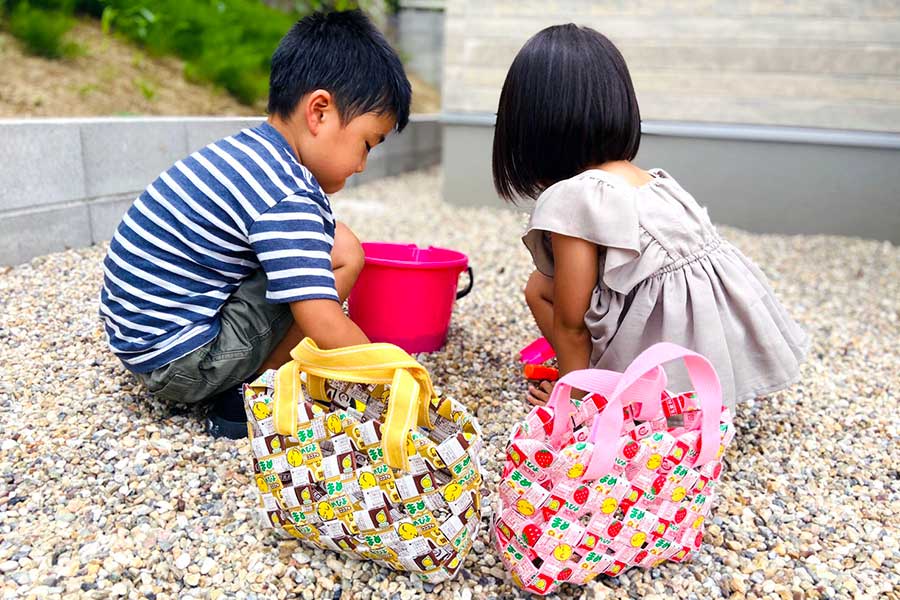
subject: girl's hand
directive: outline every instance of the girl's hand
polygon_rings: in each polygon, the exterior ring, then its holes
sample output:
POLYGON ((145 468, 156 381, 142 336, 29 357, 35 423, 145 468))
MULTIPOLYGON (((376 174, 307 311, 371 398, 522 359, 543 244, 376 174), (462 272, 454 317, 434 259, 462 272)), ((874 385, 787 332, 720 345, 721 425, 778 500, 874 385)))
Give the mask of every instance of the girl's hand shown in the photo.
POLYGON ((526 397, 529 403, 538 406, 544 406, 547 402, 553 389, 553 383, 548 381, 541 381, 538 387, 529 383, 527 396, 526 397))

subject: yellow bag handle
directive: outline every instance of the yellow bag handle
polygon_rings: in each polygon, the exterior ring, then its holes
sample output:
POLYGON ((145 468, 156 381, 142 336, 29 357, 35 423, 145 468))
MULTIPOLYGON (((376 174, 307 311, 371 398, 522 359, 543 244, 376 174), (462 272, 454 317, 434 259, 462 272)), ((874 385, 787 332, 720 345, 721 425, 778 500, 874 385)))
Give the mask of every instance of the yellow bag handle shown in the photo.
POLYGON ((277 370, 273 409, 275 431, 283 435, 296 435, 298 423, 297 400, 301 394, 300 372, 307 372, 307 389, 313 398, 324 400, 324 380, 331 379, 360 383, 391 384, 386 420, 382 436, 382 446, 386 463, 393 468, 408 470, 407 435, 415 424, 431 428, 429 405, 434 393, 430 378, 426 370, 407 353, 397 346, 381 343, 352 346, 330 350, 320 350, 311 338, 306 338, 291 351, 292 360, 277 370))

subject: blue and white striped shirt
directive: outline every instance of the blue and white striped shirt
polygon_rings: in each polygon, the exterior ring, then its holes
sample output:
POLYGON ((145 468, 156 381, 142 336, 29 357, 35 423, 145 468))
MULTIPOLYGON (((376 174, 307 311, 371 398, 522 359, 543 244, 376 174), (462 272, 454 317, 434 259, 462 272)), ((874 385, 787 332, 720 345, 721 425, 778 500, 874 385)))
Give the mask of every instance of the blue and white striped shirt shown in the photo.
POLYGON ((244 279, 262 266, 268 278, 267 300, 282 303, 313 299, 338 299, 330 255, 334 243, 335 223, 327 197, 311 173, 297 161, 287 141, 267 122, 218 141, 181 160, 157 178, 133 203, 115 232, 106 257, 100 311, 112 351, 135 373, 151 372, 211 342, 220 333, 220 309, 244 279))

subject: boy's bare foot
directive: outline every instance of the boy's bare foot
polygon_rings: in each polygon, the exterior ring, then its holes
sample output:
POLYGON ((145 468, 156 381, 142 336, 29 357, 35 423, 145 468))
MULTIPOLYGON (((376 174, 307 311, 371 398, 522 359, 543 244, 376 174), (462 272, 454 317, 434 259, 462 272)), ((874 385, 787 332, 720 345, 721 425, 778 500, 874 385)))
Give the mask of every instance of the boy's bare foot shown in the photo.
POLYGON ((541 406, 545 405, 549 399, 551 393, 553 389, 553 383, 548 381, 541 381, 538 387, 530 383, 528 387, 528 392, 526 396, 528 402, 534 405, 541 406))

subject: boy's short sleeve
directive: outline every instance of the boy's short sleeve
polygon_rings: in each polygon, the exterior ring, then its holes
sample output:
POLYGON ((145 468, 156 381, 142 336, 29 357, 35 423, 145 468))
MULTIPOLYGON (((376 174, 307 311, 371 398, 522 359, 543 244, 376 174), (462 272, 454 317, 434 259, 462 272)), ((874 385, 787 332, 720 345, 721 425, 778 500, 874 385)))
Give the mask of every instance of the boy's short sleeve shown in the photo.
POLYGON ((319 299, 339 300, 336 289, 331 257, 334 240, 334 226, 333 217, 311 198, 296 195, 284 198, 257 218, 250 228, 249 241, 268 279, 266 299, 274 303, 286 303, 304 300, 319 299))

